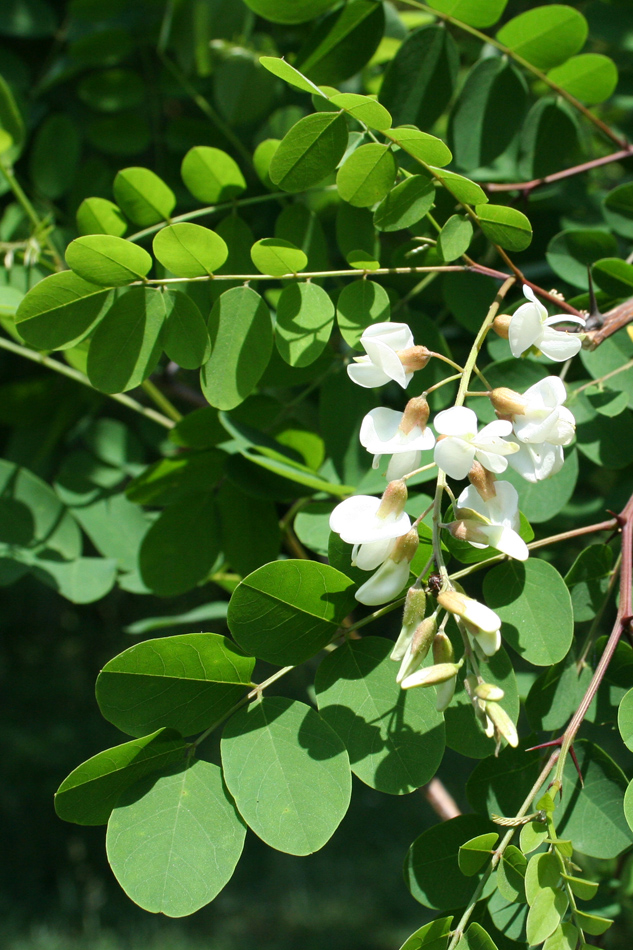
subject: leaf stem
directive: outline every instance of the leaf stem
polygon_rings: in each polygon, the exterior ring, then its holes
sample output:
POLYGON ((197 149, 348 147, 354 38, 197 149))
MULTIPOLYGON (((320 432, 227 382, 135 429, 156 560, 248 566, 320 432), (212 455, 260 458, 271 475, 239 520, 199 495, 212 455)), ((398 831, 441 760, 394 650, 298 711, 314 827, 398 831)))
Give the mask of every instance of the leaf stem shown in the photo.
POLYGON ((183 416, 163 393, 149 378, 142 382, 141 386, 159 409, 162 409, 167 417, 177 423, 182 420, 183 416))
POLYGON ((21 187, 12 170, 0 157, 0 172, 10 187, 15 197, 26 214, 34 228, 34 237, 41 236, 43 241, 46 245, 54 261, 57 270, 65 270, 65 264, 47 232, 50 230, 40 218, 26 194, 21 187))
POLYGON ((116 394, 110 394, 102 393, 93 386, 87 376, 75 369, 57 360, 0 336, 0 348, 7 350, 63 375, 89 388, 100 395, 114 400, 166 428, 171 429, 175 425, 172 420, 150 408, 143 405, 124 393, 116 394))
POLYGON ((514 191, 519 191, 526 196, 534 189, 563 180, 607 164, 633 157, 633 146, 629 146, 613 153, 581 163, 543 177, 527 181, 508 183, 481 183, 485 190, 491 193, 514 191))

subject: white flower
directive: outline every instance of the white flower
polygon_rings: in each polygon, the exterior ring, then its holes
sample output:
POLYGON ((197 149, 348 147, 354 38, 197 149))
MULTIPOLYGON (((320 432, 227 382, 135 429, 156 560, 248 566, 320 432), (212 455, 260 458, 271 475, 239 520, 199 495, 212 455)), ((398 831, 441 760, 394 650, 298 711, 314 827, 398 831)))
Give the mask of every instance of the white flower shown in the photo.
POLYGON ((518 357, 532 346, 536 347, 546 356, 556 362, 564 361, 576 355, 581 348, 582 342, 580 336, 552 329, 555 324, 564 322, 577 324, 584 328, 584 320, 570 314, 560 314, 549 317, 546 308, 536 297, 533 291, 528 285, 523 285, 523 291, 529 302, 521 305, 512 315, 508 331, 508 338, 513 356, 518 357))
POLYGON ((409 566, 417 550, 419 543, 418 530, 413 528, 404 535, 398 538, 388 556, 373 575, 355 592, 355 598, 365 605, 376 606, 395 599, 409 581, 409 566))
POLYGON ((356 545, 364 545, 370 542, 382 542, 402 536, 409 531, 411 524, 409 517, 402 509, 395 508, 395 510, 385 515, 378 513, 383 501, 373 496, 357 495, 347 499, 335 507, 330 516, 330 529, 341 536, 343 541, 356 545))
POLYGON ((457 499, 457 508, 455 513, 457 529, 450 531, 457 537, 462 538, 478 548, 484 548, 489 545, 515 559, 526 560, 529 556, 528 548, 518 533, 520 522, 517 491, 511 483, 504 481, 498 481, 494 483, 495 495, 484 500, 475 487, 471 485, 464 489, 457 499), (483 519, 469 517, 469 512, 475 513, 483 519), (460 534, 459 527, 463 528, 460 534))
POLYGON ((374 388, 385 384, 393 380, 406 389, 416 369, 423 368, 430 356, 426 348, 414 345, 413 336, 408 324, 385 322, 371 325, 363 333, 360 340, 368 355, 354 358, 354 362, 347 366, 348 376, 356 383, 365 388, 374 388))
POLYGON ((506 420, 498 420, 488 424, 478 434, 477 429, 477 417, 473 410, 460 406, 441 411, 435 418, 434 424, 437 431, 445 437, 437 441, 434 458, 437 465, 451 477, 457 479, 466 478, 475 458, 488 470, 498 474, 506 470, 508 462, 506 456, 518 451, 516 443, 504 441, 502 437, 512 433, 512 423, 506 420))
POLYGON ((370 542, 369 543, 355 544, 352 551, 351 560, 352 565, 366 571, 371 571, 377 568, 388 558, 396 543, 396 537, 388 539, 370 542))
POLYGON ((406 414, 384 407, 380 407, 370 411, 363 419, 360 432, 360 442, 367 450, 374 455, 373 468, 377 468, 382 455, 392 455, 386 475, 389 480, 400 478, 419 467, 422 451, 432 449, 435 444, 435 436, 429 427, 414 425, 409 431, 405 431, 402 426, 406 414))
POLYGON ((470 636, 476 639, 483 652, 487 656, 494 655, 501 645, 501 637, 500 633, 501 621, 498 615, 483 604, 472 598, 455 590, 440 592, 437 599, 440 606, 452 613, 459 619, 470 636))
POLYGON ((575 419, 571 411, 563 405, 567 397, 565 386, 558 376, 549 376, 527 389, 523 395, 525 407, 522 413, 513 415, 513 431, 521 442, 535 444, 549 443, 558 446, 568 445, 574 439, 575 429, 575 419))
POLYGON ((535 445, 524 443, 519 443, 519 451, 509 457, 509 462, 512 468, 518 472, 524 479, 533 484, 553 476, 561 469, 564 463, 564 455, 562 446, 545 442, 535 445))

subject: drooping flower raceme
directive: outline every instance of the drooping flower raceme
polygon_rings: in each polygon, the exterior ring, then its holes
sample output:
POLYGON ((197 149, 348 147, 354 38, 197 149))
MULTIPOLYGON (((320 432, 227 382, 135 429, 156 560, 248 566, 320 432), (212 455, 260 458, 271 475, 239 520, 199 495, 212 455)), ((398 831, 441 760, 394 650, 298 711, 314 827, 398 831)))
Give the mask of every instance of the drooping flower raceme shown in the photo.
POLYGON ((508 330, 508 338, 512 355, 518 357, 532 346, 540 350, 544 355, 556 362, 564 361, 576 355, 582 346, 582 339, 577 335, 557 330, 552 327, 559 323, 574 323, 584 327, 583 319, 570 314, 560 314, 550 317, 545 307, 536 297, 533 291, 528 285, 523 285, 523 291, 529 302, 520 305, 511 318, 508 330))
POLYGON ((348 376, 356 383, 365 388, 374 388, 385 384, 394 379, 405 390, 415 371, 424 367, 430 358, 430 352, 423 346, 415 346, 412 332, 407 324, 401 323, 382 322, 371 325, 363 333, 360 340, 366 352, 366 356, 354 357, 354 362, 347 366, 348 376))
POLYGON ((426 425, 429 413, 428 404, 423 396, 409 401, 404 412, 398 412, 389 408, 381 407, 371 410, 363 419, 360 432, 360 442, 368 451, 374 455, 373 468, 377 468, 382 455, 392 455, 385 477, 390 480, 400 478, 419 467, 422 451, 432 449, 435 444, 435 435, 426 425))
POLYGON ((438 413, 434 420, 435 429, 445 438, 438 439, 435 448, 434 459, 439 468, 443 470, 451 477, 457 479, 464 479, 470 470, 475 458, 488 470, 499 474, 507 469, 508 461, 506 457, 518 451, 519 447, 516 443, 504 440, 503 436, 508 436, 512 431, 512 422, 505 420, 498 420, 490 423, 477 432, 477 418, 474 410, 461 406, 457 406, 438 413))
POLYGON ((458 498, 455 513, 456 520, 448 527, 454 537, 467 541, 477 548, 491 546, 518 560, 526 560, 529 556, 529 551, 525 543, 518 533, 520 518, 518 503, 518 493, 512 484, 506 481, 496 481, 491 484, 495 493, 484 499, 473 484, 463 490, 458 498))

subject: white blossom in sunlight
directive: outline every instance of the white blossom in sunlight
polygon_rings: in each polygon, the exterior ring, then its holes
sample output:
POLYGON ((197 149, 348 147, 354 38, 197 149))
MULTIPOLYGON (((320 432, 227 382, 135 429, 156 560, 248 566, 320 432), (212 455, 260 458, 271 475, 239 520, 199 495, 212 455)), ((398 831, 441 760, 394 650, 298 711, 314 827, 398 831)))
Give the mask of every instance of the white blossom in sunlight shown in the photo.
POLYGON ((518 533, 520 518, 518 503, 518 493, 512 484, 506 481, 494 481, 495 494, 484 500, 474 485, 470 485, 462 491, 457 500, 455 515, 456 520, 448 527, 454 537, 467 541, 475 547, 480 548, 491 546, 517 560, 526 560, 529 556, 529 551, 525 543, 518 533))
POLYGON ((417 550, 419 543, 417 528, 413 528, 404 535, 398 538, 388 556, 373 575, 355 592, 355 597, 359 602, 369 606, 377 606, 395 599, 409 580, 410 564, 417 550))
POLYGON ((564 454, 562 446, 545 442, 537 445, 525 443, 519 443, 519 451, 509 457, 509 465, 527 481, 534 484, 553 476, 559 472, 564 463, 564 454))
POLYGON ((492 656, 501 647, 501 620, 496 613, 478 601, 458 591, 452 590, 439 593, 437 599, 441 607, 454 614, 463 625, 469 635, 475 639, 486 656, 492 656))
POLYGON ((424 367, 430 357, 430 353, 425 347, 415 346, 412 332, 407 324, 401 323, 382 322, 371 325, 363 333, 360 339, 367 355, 354 358, 354 362, 348 365, 347 372, 352 381, 365 388, 374 388, 385 384, 392 380, 398 383, 402 388, 406 389, 415 371, 424 367))
POLYGON ((548 376, 527 389, 522 395, 503 388, 493 390, 490 395, 491 401, 498 414, 503 417, 510 416, 514 433, 521 442, 533 444, 549 443, 553 445, 567 445, 573 440, 575 432, 575 419, 571 411, 563 405, 567 397, 565 385, 558 376, 548 376))
POLYGON ((363 419, 360 432, 360 442, 368 451, 374 455, 373 468, 377 468, 383 455, 392 455, 385 477, 390 480, 400 478, 419 467, 422 451, 434 449, 435 437, 432 431, 426 424, 429 415, 428 404, 423 396, 410 400, 404 412, 400 412, 384 407, 374 408, 363 419))
MULTIPOLYGON (((335 507, 330 516, 330 529, 339 535, 346 543, 365 546, 370 543, 390 541, 407 533, 411 525, 410 519, 404 510, 404 504, 406 500, 406 486, 402 483, 405 489, 404 498, 401 505, 397 501, 390 506, 385 506, 385 496, 381 499, 372 496, 360 495, 350 497, 335 507)), ((399 482, 392 482, 385 493, 386 496, 391 486, 399 482)))
POLYGON ((533 291, 528 285, 523 285, 523 291, 529 302, 519 306, 512 316, 508 327, 508 339, 513 357, 518 357, 533 346, 553 361, 560 362, 575 356, 581 348, 582 340, 579 335, 554 329, 557 323, 574 323, 584 328, 584 319, 570 314, 560 314, 549 317, 545 307, 536 297, 533 291))
POLYGON ((455 479, 466 478, 475 458, 488 470, 498 474, 506 470, 508 462, 506 457, 518 451, 518 445, 504 440, 503 436, 508 436, 512 431, 512 423, 506 420, 498 420, 490 423, 477 432, 477 418, 474 410, 461 406, 456 406, 438 413, 434 420, 434 426, 443 438, 438 438, 435 448, 434 459, 439 468, 455 479))

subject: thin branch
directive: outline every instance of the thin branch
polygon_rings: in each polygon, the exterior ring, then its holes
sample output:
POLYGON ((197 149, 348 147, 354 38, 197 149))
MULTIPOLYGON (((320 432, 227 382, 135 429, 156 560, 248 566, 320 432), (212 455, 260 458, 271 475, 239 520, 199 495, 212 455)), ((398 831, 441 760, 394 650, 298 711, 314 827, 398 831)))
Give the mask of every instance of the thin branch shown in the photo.
POLYGON ((172 420, 150 408, 144 406, 126 394, 107 394, 95 389, 86 375, 75 369, 50 357, 44 355, 5 338, 0 336, 0 348, 7 350, 67 377, 89 388, 101 396, 109 398, 125 406, 168 429, 173 428, 174 424, 172 420))
POLYGON ((65 264, 48 233, 50 229, 38 215, 29 199, 21 187, 12 170, 0 157, 0 173, 4 178, 33 226, 36 239, 39 235, 48 249, 53 259, 57 270, 65 270, 65 264))
MULTIPOLYGON (((325 277, 369 277, 393 274, 409 274, 436 272, 460 272, 466 270, 474 270, 458 265, 444 265, 440 266, 379 268, 374 270, 356 269, 347 269, 289 273, 281 275, 274 275, 258 273, 244 274, 218 274, 184 278, 154 278, 137 281, 132 285, 168 285, 176 283, 187 283, 203 281, 241 281, 246 282, 268 280, 286 280, 295 279, 304 280, 325 277)), ((508 276, 502 275, 504 279, 508 276)))
POLYGON ((554 183, 611 163, 633 157, 633 145, 627 147, 611 154, 587 161, 543 177, 527 181, 508 183, 480 183, 485 190, 491 193, 518 191, 527 196, 535 189, 545 185, 554 183))
POLYGON ((447 821, 462 814, 457 804, 444 785, 436 776, 428 783, 421 788, 421 791, 430 806, 442 821, 447 821))

